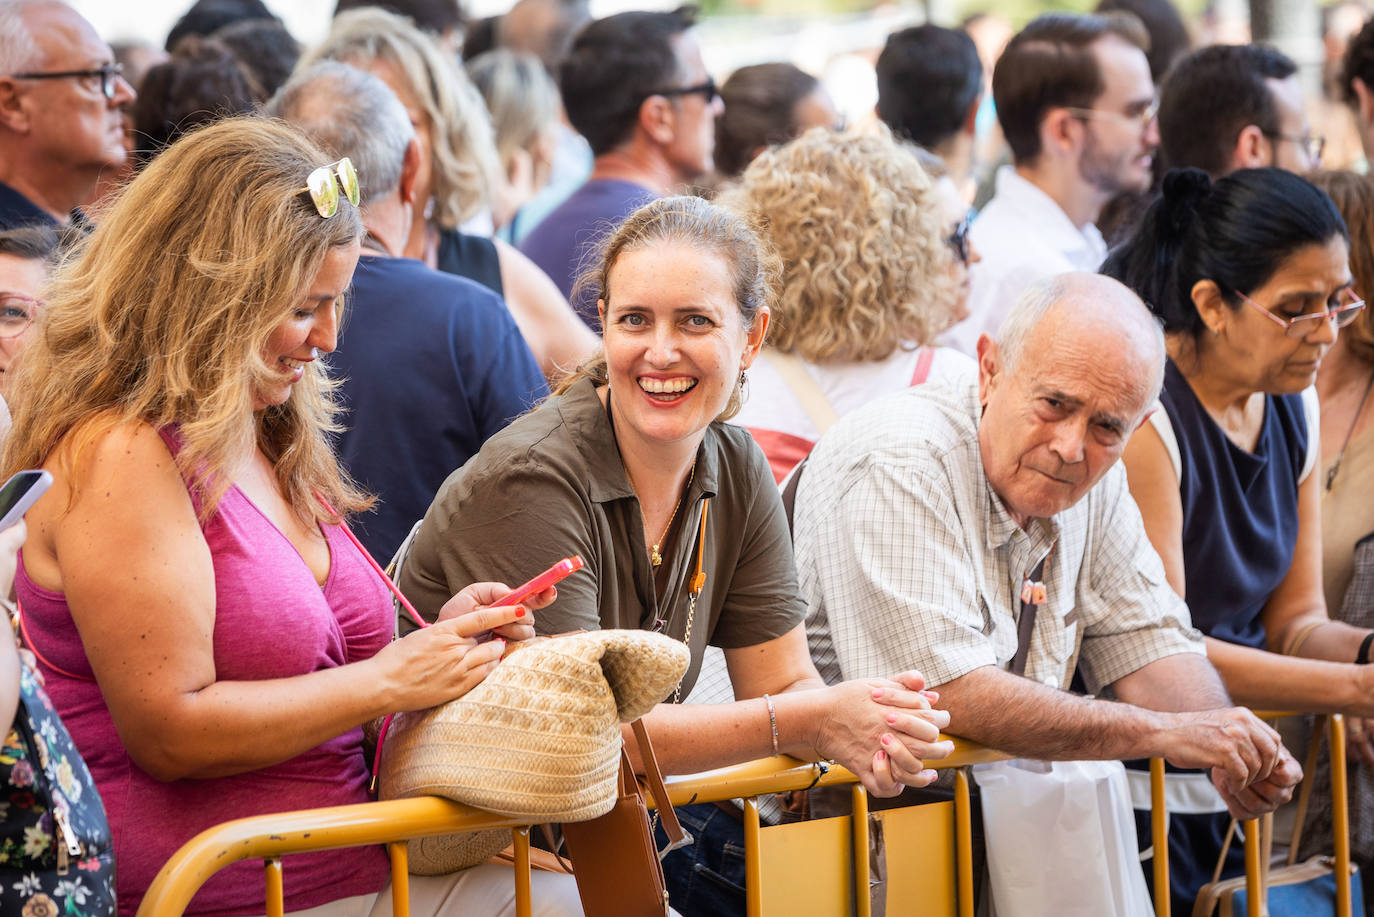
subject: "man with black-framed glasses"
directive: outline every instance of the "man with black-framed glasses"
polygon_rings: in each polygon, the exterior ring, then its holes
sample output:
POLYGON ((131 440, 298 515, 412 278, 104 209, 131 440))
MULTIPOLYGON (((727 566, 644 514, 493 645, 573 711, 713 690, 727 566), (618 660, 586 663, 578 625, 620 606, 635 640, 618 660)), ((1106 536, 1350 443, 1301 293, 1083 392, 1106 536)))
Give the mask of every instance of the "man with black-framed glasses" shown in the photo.
POLYGON ((90 199, 102 171, 123 165, 126 155, 121 108, 134 100, 134 90, 123 77, 112 51, 83 17, 59 0, 0 0, 0 230, 42 223, 58 225, 69 222, 81 204, 90 199))
POLYGON ((1215 45, 1197 49, 1176 62, 1161 85, 1159 128, 1164 168, 1200 167, 1215 179, 1242 168, 1278 167, 1300 174, 1319 168, 1326 139, 1312 132, 1294 62, 1279 50, 1261 45, 1215 45))
POLYGON ((589 327, 599 328, 595 296, 576 284, 603 237, 638 207, 657 197, 679 192, 714 169, 715 120, 725 110, 715 83, 707 71, 694 33, 695 7, 683 7, 670 12, 625 12, 592 22, 577 35, 557 74, 569 123, 589 142, 594 159, 591 177, 525 237, 519 248, 552 278, 589 327))

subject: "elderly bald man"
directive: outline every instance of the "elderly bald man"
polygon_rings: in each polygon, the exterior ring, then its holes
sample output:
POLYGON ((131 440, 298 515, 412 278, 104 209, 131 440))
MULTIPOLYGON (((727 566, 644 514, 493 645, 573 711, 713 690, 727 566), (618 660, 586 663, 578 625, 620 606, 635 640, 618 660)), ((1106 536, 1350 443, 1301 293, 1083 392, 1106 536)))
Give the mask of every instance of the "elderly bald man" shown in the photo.
POLYGON ((920 669, 951 715, 951 732, 1020 756, 1048 760, 1111 760, 1161 756, 1180 768, 1212 768, 1212 781, 1234 815, 1249 818, 1286 802, 1301 773, 1274 731, 1245 709, 1233 707, 1180 598, 1168 587, 1161 562, 1151 547, 1118 460, 1131 433, 1143 423, 1161 388, 1165 352, 1160 329, 1138 298, 1116 280, 1089 274, 1063 274, 1030 287, 1004 322, 996 340, 984 333, 977 344, 978 377, 955 385, 929 384, 875 402, 839 421, 817 445, 796 490, 795 543, 802 590, 811 605, 810 637, 822 676, 852 678, 905 668, 920 669), (1064 691, 1077 669, 1094 695, 1110 689, 1119 703, 1089 698, 1064 691))

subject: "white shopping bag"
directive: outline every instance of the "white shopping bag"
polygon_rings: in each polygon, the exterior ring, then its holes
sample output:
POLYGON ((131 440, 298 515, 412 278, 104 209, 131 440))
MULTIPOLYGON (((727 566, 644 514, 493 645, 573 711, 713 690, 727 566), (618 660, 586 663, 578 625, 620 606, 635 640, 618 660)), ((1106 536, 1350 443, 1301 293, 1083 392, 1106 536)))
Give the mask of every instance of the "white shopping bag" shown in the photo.
POLYGON ((1047 762, 1018 759, 973 767, 974 776, 980 790, 985 830, 992 912, 999 917, 1148 917, 1154 913, 1141 867, 1130 795, 1121 762, 1047 762))

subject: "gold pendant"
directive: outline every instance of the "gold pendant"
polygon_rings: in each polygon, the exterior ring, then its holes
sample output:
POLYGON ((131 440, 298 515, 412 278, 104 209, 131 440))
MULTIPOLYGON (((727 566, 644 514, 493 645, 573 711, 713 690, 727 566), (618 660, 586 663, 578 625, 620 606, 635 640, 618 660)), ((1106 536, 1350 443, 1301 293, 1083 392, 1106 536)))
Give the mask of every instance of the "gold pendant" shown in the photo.
POLYGON ((651 566, 655 567, 655 568, 661 565, 663 559, 659 549, 659 545, 656 544, 652 546, 650 553, 651 566))

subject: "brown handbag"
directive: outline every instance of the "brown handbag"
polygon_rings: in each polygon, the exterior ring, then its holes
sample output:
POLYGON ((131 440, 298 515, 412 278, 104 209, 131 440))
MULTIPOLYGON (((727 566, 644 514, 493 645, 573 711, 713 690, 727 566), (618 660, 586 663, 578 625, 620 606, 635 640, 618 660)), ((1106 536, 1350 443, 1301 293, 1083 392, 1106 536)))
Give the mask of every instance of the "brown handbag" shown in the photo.
MULTIPOLYGON (((590 917, 662 917, 669 913, 668 892, 643 793, 631 767, 628 754, 622 746, 619 795, 609 813, 589 821, 563 823, 562 828, 584 911, 590 917)), ((668 798, 650 740, 641 719, 632 723, 645 772, 665 833, 671 842, 665 852, 692 842, 679 822, 668 798)))

